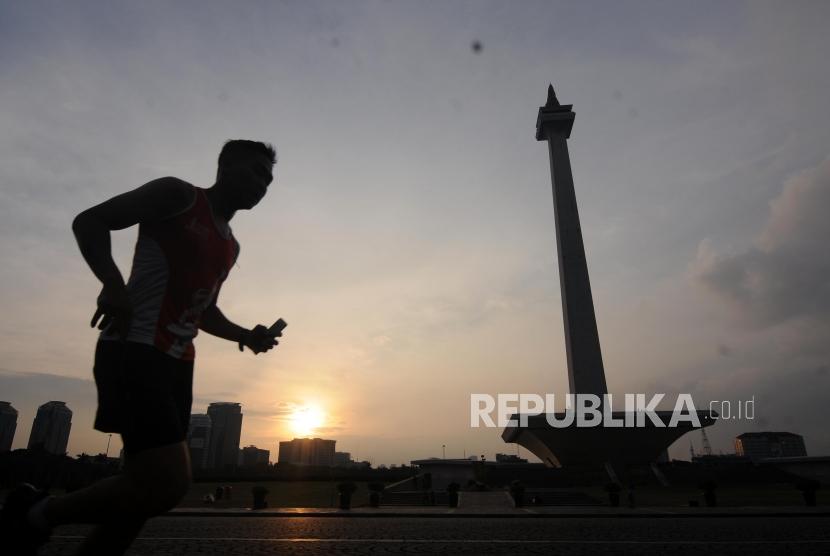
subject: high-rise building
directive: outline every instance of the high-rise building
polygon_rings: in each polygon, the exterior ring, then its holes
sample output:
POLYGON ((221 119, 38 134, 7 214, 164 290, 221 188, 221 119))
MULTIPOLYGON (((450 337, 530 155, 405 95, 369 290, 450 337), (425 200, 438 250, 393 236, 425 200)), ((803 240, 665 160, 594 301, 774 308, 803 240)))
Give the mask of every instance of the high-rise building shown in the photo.
POLYGON ((334 466, 335 458, 335 440, 327 440, 319 438, 296 438, 290 441, 283 441, 279 443, 279 462, 300 465, 325 466, 329 467, 334 466))
POLYGON ((66 454, 71 425, 72 412, 63 401, 51 401, 39 407, 32 428, 28 444, 28 449, 42 448, 47 451, 56 454, 66 454))
POLYGON ((353 463, 350 452, 335 452, 334 455, 333 466, 340 467, 347 467, 353 463))
POLYGON ((0 401, 0 452, 10 451, 16 429, 18 412, 11 406, 10 402, 0 401))
POLYGON ((240 465, 245 468, 267 468, 270 460, 270 451, 268 450, 260 449, 252 445, 241 449, 240 454, 240 465))
POLYGON ((209 449, 211 430, 211 418, 206 414, 192 414, 191 416, 187 440, 190 454, 191 464, 193 469, 204 469, 208 468, 209 449))
POLYGON ((737 436, 735 440, 736 455, 747 457, 754 461, 765 458, 807 456, 805 444, 802 436, 788 432, 748 432, 737 436))
POLYGON ((209 453, 207 467, 220 470, 237 466, 243 414, 241 410, 241 404, 230 402, 216 402, 209 405, 207 413, 211 420, 211 429, 208 449, 209 453))

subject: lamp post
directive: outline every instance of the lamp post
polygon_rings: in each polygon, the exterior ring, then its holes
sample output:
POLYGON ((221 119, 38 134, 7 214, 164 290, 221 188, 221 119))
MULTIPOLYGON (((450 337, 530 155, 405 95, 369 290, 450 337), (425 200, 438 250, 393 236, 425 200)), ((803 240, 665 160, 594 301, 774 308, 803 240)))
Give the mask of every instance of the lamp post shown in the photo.
POLYGON ((442 459, 446 459, 446 455, 445 451, 446 445, 444 444, 442 444, 442 459))

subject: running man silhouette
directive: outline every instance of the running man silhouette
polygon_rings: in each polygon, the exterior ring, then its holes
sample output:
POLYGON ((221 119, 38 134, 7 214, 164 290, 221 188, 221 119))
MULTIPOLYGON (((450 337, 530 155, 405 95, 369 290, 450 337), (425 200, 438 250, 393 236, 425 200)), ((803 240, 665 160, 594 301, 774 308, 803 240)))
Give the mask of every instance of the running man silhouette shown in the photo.
POLYGON ((217 306, 218 293, 240 251, 229 224, 236 211, 252 209, 262 200, 271 181, 276 155, 271 145, 247 140, 227 141, 219 154, 216 183, 205 190, 173 177, 160 178, 84 211, 75 218, 72 227, 84 259, 103 286, 91 324, 101 330, 95 353, 94 373, 99 399, 94 428, 100 431, 120 433, 125 448, 124 472, 67 495, 51 497, 27 484, 10 493, 3 508, 4 544, 14 538, 13 554, 34 554, 38 546, 48 539, 52 526, 68 523, 98 523, 82 546, 79 554, 123 554, 137 535, 147 519, 173 508, 187 492, 191 481, 191 467, 186 440, 191 408, 194 351, 193 340, 199 329, 247 348, 257 355, 277 345, 276 335, 260 324, 249 330, 230 321, 217 306), (110 232, 139 224, 139 230, 131 273, 126 285, 112 257, 110 232))

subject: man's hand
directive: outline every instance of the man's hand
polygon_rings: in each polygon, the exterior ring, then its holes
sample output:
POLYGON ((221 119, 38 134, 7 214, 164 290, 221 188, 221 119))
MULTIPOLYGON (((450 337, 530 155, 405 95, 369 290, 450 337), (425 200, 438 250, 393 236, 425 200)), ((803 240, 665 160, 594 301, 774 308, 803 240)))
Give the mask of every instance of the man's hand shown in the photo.
POLYGON ((266 352, 280 343, 275 338, 281 336, 281 332, 274 334, 269 333, 267 328, 263 325, 257 325, 254 329, 244 332, 240 338, 238 344, 240 351, 244 351, 244 347, 247 347, 255 354, 266 352))
POLYGON ((104 286, 97 300, 97 308, 89 325, 94 328, 97 324, 98 330, 115 330, 121 339, 125 340, 129 331, 132 314, 132 305, 127 294, 126 288, 123 283, 112 283, 104 286))

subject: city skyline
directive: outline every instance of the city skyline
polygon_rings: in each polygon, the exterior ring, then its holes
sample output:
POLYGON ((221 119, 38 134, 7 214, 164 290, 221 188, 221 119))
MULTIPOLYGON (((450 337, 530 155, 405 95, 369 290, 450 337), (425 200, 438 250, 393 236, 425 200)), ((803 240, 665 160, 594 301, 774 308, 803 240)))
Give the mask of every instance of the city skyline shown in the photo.
MULTIPOLYGON (((271 192, 254 214, 240 213, 232 224, 243 249, 219 300, 229 317, 249 327, 282 317, 290 323, 278 349, 258 358, 203 333, 197 338, 193 413, 204 413, 215 400, 237 400, 246 413, 240 444, 270 447, 294 436, 296 414, 311 434, 334 438, 358 458, 395 463, 441 454, 512 452, 495 430, 469 428, 469 394, 509 392, 564 393, 568 390, 547 155, 533 137, 535 116, 551 80, 561 102, 575 105, 576 123, 569 144, 609 392, 689 392, 702 404, 712 400, 755 401, 755 421, 721 421, 708 430, 714 450, 729 449, 736 434, 756 430, 790 430, 802 434, 812 454, 830 453, 824 393, 830 388, 830 305, 824 208, 830 201, 830 127, 825 107, 830 78, 825 70, 827 4, 800 2, 785 11, 766 3, 620 6, 616 4, 460 3, 427 9, 404 3, 321 3, 250 5, 230 12, 219 3, 204 2, 197 17, 185 6, 108 6, 82 2, 73 8, 57 5, 47 12, 21 2, 4 7, 0 65, 6 77, 0 113, 6 132, 0 152, 0 242, 8 261, 0 270, 0 304, 13 318, 0 324, 0 392, 19 412, 14 447, 25 446, 38 404, 62 398, 75 411, 69 453, 104 451, 108 437, 91 429, 96 397, 90 371, 96 333, 87 327, 99 287, 76 250, 69 222, 83 208, 162 175, 175 175, 202 187, 211 185, 219 147, 227 138, 246 137, 274 142, 280 155, 271 192)), ((123 272, 128 270, 136 230, 114 233, 114 256, 123 272)), ((673 457, 687 457, 689 436, 671 449, 673 457)))
MULTIPOLYGON (((3 442, 0 446, 0 452, 11 449, 30 448, 34 438, 43 436, 45 432, 34 433, 35 425, 43 411, 55 405, 68 411, 68 417, 71 421, 72 413, 64 401, 49 401, 39 406, 28 432, 28 441, 13 442, 18 438, 17 431, 19 413, 11 402, 0 400, 0 407, 3 419, 0 423, 0 438, 3 442)), ((215 467, 217 454, 212 452, 215 448, 210 441, 215 439, 210 435, 214 425, 209 413, 193 413, 191 415, 187 441, 193 457, 194 449, 199 450, 197 458, 192 458, 194 468, 210 469, 215 467), (193 438, 198 439, 195 447, 191 442, 193 438), (206 431, 208 441, 203 443, 206 431), (202 449, 206 449, 203 455, 202 449)), ((276 439, 275 450, 262 450, 260 446, 252 444, 244 446, 242 440, 234 435, 243 431, 241 417, 245 414, 239 413, 238 428, 227 443, 219 438, 218 443, 235 447, 241 462, 242 452, 247 448, 258 448, 262 451, 278 453, 280 443, 302 440, 320 440, 310 428, 309 434, 297 436, 307 425, 307 420, 300 416, 294 425, 294 436, 290 439, 276 439)), ((228 406, 243 411, 241 402, 210 402, 205 410, 209 412, 212 407, 221 409, 228 406)), ((101 433, 107 440, 108 448, 106 452, 89 452, 90 455, 113 452, 110 434, 101 433)), ((66 443, 71 439, 71 422, 70 427, 66 429, 66 443)), ((350 452, 334 452, 338 455, 350 456, 350 452)), ((72 451, 66 451, 67 456, 73 457, 72 451)), ((330 439, 325 442, 336 442, 336 439, 330 439)))
MULTIPOLYGON (((244 467, 245 451, 251 449, 255 450, 260 454, 256 457, 260 460, 263 452, 269 464, 276 464, 283 459, 292 464, 310 458, 315 461, 316 456, 309 456, 306 448, 294 448, 294 445, 315 444, 319 441, 330 446, 331 454, 331 465, 338 466, 369 463, 378 467, 395 467, 399 465, 409 465, 413 460, 394 462, 375 462, 371 456, 363 460, 353 459, 351 452, 335 451, 334 446, 338 439, 326 439, 316 436, 313 432, 306 435, 294 436, 289 440, 276 439, 275 450, 265 449, 254 444, 245 445, 240 439, 236 442, 237 466, 244 467), (276 454, 274 459, 269 458, 271 453, 276 454)), ((799 433, 779 431, 752 431, 741 433, 734 437, 731 452, 724 453, 722 449, 718 450, 719 455, 743 456, 747 439, 763 439, 772 443, 772 448, 764 446, 763 450, 769 450, 769 457, 774 457, 777 449, 784 457, 795 455, 807 455, 803 438, 799 433), (776 448, 779 443, 783 446, 776 448), (786 439, 782 441, 778 437, 786 439)), ((212 421, 208 413, 192 413, 188 432, 187 441, 193 467, 202 470, 216 469, 214 448, 211 444, 212 421)), ((3 419, 0 439, 10 444, 16 436, 14 432, 17 422, 17 411, 10 402, 0 401, 3 419), (7 429, 11 429, 12 433, 9 437, 7 429), (13 416, 14 420, 9 420, 8 416, 13 416)), ((496 451, 493 458, 487 458, 485 454, 469 454, 465 448, 460 458, 455 454, 447 458, 445 445, 441 445, 441 459, 476 459, 480 458, 497 461, 520 460, 518 452, 522 447, 516 446, 517 454, 506 454, 496 451)), ((681 442, 689 442, 690 459, 700 455, 715 455, 704 432, 703 437, 703 451, 696 454, 694 449, 695 435, 686 433, 681 442)), ((238 406, 241 412, 241 402, 212 402, 207 406, 238 406)), ((38 407, 38 412, 52 404, 58 404, 67 409, 62 401, 51 401, 38 407)), ((32 441, 32 431, 37 420, 36 416, 30 429, 29 445, 32 441)), ((110 451, 111 438, 107 434, 107 456, 110 451)), ((295 426, 295 431, 305 426, 302 419, 295 426)), ((414 459, 437 459, 437 454, 414 459)), ((534 455, 525 451, 525 455, 532 459, 534 455)), ((94 455, 105 452, 91 452, 87 455, 94 455)), ((0 444, 0 452, 4 451, 4 445, 0 444)), ((72 457, 72 453, 66 452, 67 456, 72 457)), ((71 409, 68 414, 71 421, 71 409)), ((67 441, 71 437, 67 432, 67 441)), ((681 455, 678 459, 686 459, 681 455)))

